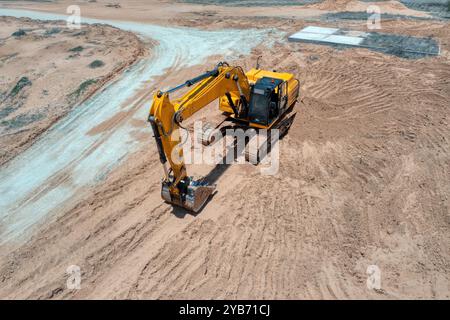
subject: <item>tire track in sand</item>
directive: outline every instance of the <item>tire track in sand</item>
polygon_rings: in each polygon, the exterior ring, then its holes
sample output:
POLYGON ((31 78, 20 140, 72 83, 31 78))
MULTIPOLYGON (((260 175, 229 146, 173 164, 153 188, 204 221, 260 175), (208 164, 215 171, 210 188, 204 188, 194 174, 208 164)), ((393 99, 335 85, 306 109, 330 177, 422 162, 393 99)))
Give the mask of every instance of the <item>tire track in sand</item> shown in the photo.
MULTIPOLYGON (((250 30, 202 31, 193 29, 164 27, 134 23, 105 21, 85 18, 84 23, 108 23, 120 28, 137 33, 141 36, 157 41, 158 45, 152 49, 152 55, 144 59, 124 72, 121 78, 110 84, 103 90, 81 105, 59 122, 31 147, 6 166, 0 169, 0 220, 2 227, 0 231, 0 244, 21 237, 25 231, 32 228, 47 216, 59 211, 61 205, 68 201, 74 202, 76 198, 80 199, 84 188, 102 180, 115 166, 123 161, 129 153, 136 151, 139 144, 131 133, 139 130, 131 125, 132 118, 145 119, 148 106, 142 104, 139 90, 149 86, 155 77, 161 75, 170 68, 180 69, 200 63, 210 55, 221 54, 226 58, 249 52, 252 47, 260 42, 266 30, 250 30), (121 121, 121 125, 92 136, 91 131, 116 113, 128 111, 127 117, 121 121)), ((39 19, 65 19, 65 16, 36 12, 7 9, 0 9, 0 14, 39 19)))

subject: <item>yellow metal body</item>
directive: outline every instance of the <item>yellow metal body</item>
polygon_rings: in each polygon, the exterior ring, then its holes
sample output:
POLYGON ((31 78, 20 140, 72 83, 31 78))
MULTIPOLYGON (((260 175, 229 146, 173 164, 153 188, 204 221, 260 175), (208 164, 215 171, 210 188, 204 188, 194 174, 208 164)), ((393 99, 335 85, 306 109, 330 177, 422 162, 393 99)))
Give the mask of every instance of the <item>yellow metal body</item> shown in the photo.
MULTIPOLYGON (((281 72, 262 70, 253 68, 245 74, 250 85, 254 85, 258 80, 264 77, 279 79, 284 81, 288 83, 288 105, 291 106, 295 103, 298 97, 299 85, 298 81, 293 74, 289 73, 279 73, 281 72)), ((221 96, 219 104, 219 110, 228 114, 232 117, 234 117, 233 111, 228 101, 227 97, 221 96)), ((269 126, 265 126, 255 123, 248 122, 250 127, 264 129, 269 129, 275 122, 274 120, 269 126)), ((239 96, 232 97, 237 100, 239 96)))
MULTIPOLYGON (((244 74, 241 67, 230 66, 224 62, 217 66, 213 75, 204 78, 180 98, 171 101, 168 93, 158 92, 154 95, 148 118, 153 120, 154 136, 160 138, 159 147, 160 156, 164 166, 165 174, 163 184, 167 184, 172 202, 182 206, 182 190, 178 185, 188 177, 183 159, 183 151, 181 145, 179 128, 181 123, 215 100, 219 99, 219 110, 229 116, 242 121, 247 121, 248 119, 238 117, 236 110, 241 108, 251 100, 251 85, 261 78, 266 77, 276 78, 288 83, 287 97, 289 106, 294 104, 298 96, 299 84, 292 74, 253 69, 244 74), (171 172, 167 169, 164 157, 169 163, 171 172)), ((273 123, 266 127, 248 122, 248 126, 267 129, 271 127, 273 123)))

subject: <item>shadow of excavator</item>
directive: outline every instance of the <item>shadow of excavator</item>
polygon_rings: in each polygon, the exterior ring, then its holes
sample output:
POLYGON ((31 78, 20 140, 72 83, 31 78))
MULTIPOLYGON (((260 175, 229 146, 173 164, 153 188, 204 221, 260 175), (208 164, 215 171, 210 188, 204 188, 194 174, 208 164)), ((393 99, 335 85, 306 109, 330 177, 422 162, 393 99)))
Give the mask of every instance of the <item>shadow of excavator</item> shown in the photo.
MULTIPOLYGON (((235 161, 243 155, 244 150, 239 150, 241 151, 238 155, 237 141, 235 135, 233 144, 229 146, 226 155, 222 159, 221 163, 215 165, 215 167, 205 176, 201 180, 209 185, 215 185, 216 183, 225 173, 233 163, 226 163, 230 158, 230 153, 233 152, 233 157, 231 158, 235 161)), ((275 125, 278 128, 282 127, 279 133, 279 140, 281 140, 288 132, 292 125, 297 113, 289 115, 292 111, 292 106, 287 112, 285 117, 279 123, 275 125)), ((173 206, 173 214, 178 218, 184 218, 188 214, 194 216, 198 216, 218 192, 216 189, 209 197, 208 199, 199 211, 195 213, 181 207, 173 206)), ((224 139, 227 134, 227 129, 231 129, 235 130, 241 128, 239 125, 230 125, 220 128, 220 130, 224 139)), ((270 144, 267 148, 267 154, 270 154, 271 148, 270 144)), ((246 147, 249 141, 247 138, 245 144, 246 147)), ((278 143, 278 140, 275 140, 274 143, 278 143)))

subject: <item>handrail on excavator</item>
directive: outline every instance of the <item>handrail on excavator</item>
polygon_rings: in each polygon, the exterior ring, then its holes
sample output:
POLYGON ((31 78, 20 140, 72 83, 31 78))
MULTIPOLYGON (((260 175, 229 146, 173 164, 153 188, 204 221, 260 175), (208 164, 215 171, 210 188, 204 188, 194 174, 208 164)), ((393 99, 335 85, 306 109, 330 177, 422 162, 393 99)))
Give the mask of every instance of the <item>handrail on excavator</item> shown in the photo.
POLYGON ((194 78, 186 81, 182 84, 181 84, 166 91, 165 92, 159 91, 159 97, 160 97, 165 93, 172 93, 177 91, 185 87, 189 87, 207 78, 211 77, 215 77, 219 75, 219 70, 217 69, 221 66, 225 66, 224 65, 228 66, 230 65, 226 62, 221 62, 213 69, 215 70, 205 72, 205 73, 194 78))

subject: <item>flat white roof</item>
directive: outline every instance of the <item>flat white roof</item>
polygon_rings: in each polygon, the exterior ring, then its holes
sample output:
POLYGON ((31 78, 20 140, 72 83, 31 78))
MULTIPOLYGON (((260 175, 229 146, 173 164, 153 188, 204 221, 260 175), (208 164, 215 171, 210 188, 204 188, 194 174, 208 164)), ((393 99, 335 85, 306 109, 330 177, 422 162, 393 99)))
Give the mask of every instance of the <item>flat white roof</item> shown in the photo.
POLYGON ((289 37, 289 41, 321 42, 337 44, 345 45, 358 46, 363 42, 364 38, 360 36, 355 36, 345 35, 345 31, 339 29, 333 28, 326 28, 313 26, 309 26, 294 34, 289 37))
POLYGON ((299 42, 338 45, 361 47, 367 48, 379 51, 392 52, 398 52, 398 56, 414 55, 423 56, 431 55, 435 56, 440 54, 439 44, 434 40, 427 38, 420 38, 398 35, 386 34, 374 32, 366 32, 354 30, 349 30, 334 28, 328 28, 313 26, 308 26, 300 31, 290 36, 288 40, 294 42, 299 42), (398 38, 393 38, 394 35, 398 38), (398 37, 402 38, 399 41, 398 37))
POLYGON ((331 34, 335 33, 339 31, 339 29, 335 28, 329 28, 312 26, 308 26, 301 30, 301 32, 308 33, 312 33, 327 34, 331 34))

